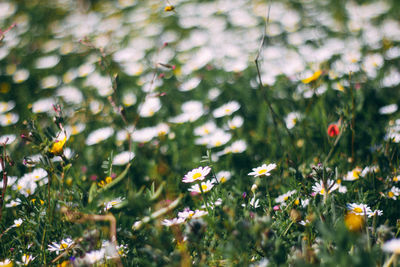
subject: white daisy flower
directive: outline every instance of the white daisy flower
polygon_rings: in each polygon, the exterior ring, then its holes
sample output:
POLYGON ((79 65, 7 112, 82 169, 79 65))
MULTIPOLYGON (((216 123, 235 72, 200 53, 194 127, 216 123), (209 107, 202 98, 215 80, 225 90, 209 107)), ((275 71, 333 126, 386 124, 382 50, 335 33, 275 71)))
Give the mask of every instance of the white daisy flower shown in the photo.
POLYGON ((180 218, 173 218, 169 220, 170 219, 164 219, 161 223, 161 224, 169 227, 170 226, 177 225, 181 224, 185 222, 185 218, 184 218, 178 217, 180 218))
POLYGON ((117 166, 124 165, 131 161, 134 157, 136 155, 132 152, 128 151, 124 151, 114 156, 112 164, 117 166))
POLYGON ((352 181, 356 180, 360 178, 362 173, 362 169, 359 167, 357 167, 351 171, 348 172, 343 179, 345 181, 352 181))
POLYGON ((74 243, 72 239, 70 238, 66 238, 59 242, 61 243, 52 242, 52 243, 48 245, 48 250, 54 252, 56 252, 57 255, 61 252, 71 247, 74 243))
POLYGON ((0 114, 7 112, 11 110, 15 107, 15 101, 7 101, 9 102, 0 101, 0 114))
POLYGON ((111 137, 114 133, 114 129, 110 127, 105 127, 96 130, 90 133, 86 140, 86 145, 93 145, 101 142, 111 137))
POLYGON ((289 191, 284 194, 281 195, 276 198, 275 197, 275 202, 277 203, 281 203, 282 206, 286 205, 286 202, 289 198, 291 196, 297 192, 296 190, 291 190, 293 191, 289 191))
POLYGON ((27 266, 25 265, 27 265, 35 259, 36 258, 31 255, 27 254, 23 254, 22 258, 22 262, 20 264, 27 266))
POLYGON ((56 103, 56 101, 52 98, 43 98, 39 100, 38 100, 32 104, 32 112, 34 113, 38 113, 49 112, 53 110, 53 105, 57 104, 56 103))
POLYGON ((233 130, 241 127, 242 126, 244 121, 243 117, 239 116, 234 116, 232 119, 227 122, 228 126, 227 128, 233 130))
POLYGON ((123 94, 122 101, 123 105, 127 107, 131 106, 135 104, 137 100, 137 98, 135 94, 131 92, 130 92, 123 94))
POLYGON ((247 148, 246 142, 243 140, 238 140, 234 142, 233 142, 230 147, 231 151, 231 153, 240 153, 244 152, 247 148))
POLYGON ((13 223, 12 227, 20 227, 23 222, 24 221, 20 218, 15 220, 14 221, 14 225, 13 223))
POLYGON ((396 254, 400 254, 400 239, 392 239, 384 243, 382 247, 383 251, 396 254))
POLYGON ((145 143, 150 141, 155 137, 157 136, 157 131, 155 127, 145 127, 147 128, 137 129, 131 134, 132 140, 133 141, 141 143, 145 143))
POLYGON ((368 205, 364 204, 351 203, 346 205, 347 209, 352 213, 356 214, 357 215, 362 215, 362 216, 366 215, 369 217, 373 216, 374 214, 371 209, 368 205))
POLYGON ((188 208, 185 208, 182 212, 178 212, 178 216, 179 218, 183 218, 185 220, 194 218, 198 218, 208 214, 208 212, 203 210, 199 210, 193 211, 188 208))
POLYGON ((78 134, 82 132, 86 127, 87 126, 83 123, 76 123, 78 124, 70 125, 65 126, 65 131, 66 129, 67 136, 70 136, 78 134))
POLYGON ((181 84, 179 88, 178 89, 183 92, 190 91, 197 87, 200 84, 201 80, 201 79, 197 77, 194 77, 190 79, 181 84))
POLYGON ((78 88, 71 86, 65 86, 58 89, 57 90, 56 95, 63 98, 65 102, 69 103, 70 104, 81 104, 84 99, 84 97, 82 93, 78 88))
POLYGON ((200 189, 199 184, 196 184, 192 186, 192 187, 187 190, 191 192, 201 193, 203 191, 204 193, 210 191, 214 186, 213 182, 211 181, 201 182, 201 187, 200 189))
POLYGON ((240 104, 236 101, 231 101, 214 110, 213 112, 213 116, 216 118, 218 118, 231 115, 233 113, 239 109, 240 108, 240 104))
POLYGON ((231 173, 228 171, 221 171, 217 173, 216 174, 216 178, 219 183, 224 183, 229 180, 230 180, 231 176, 231 173))
POLYGON ((96 263, 102 262, 105 258, 105 249, 101 249, 99 250, 91 251, 85 254, 83 261, 87 264, 92 265, 96 263))
POLYGON ((21 70, 17 70, 13 75, 13 81, 16 83, 21 83, 25 81, 29 78, 30 74, 30 72, 26 69, 19 69, 21 70))
POLYGON ((26 197, 33 194, 35 191, 37 187, 37 184, 31 177, 27 176, 23 176, 18 180, 17 185, 14 185, 13 188, 16 189, 22 194, 26 197))
POLYGON ((379 114, 383 115, 390 114, 391 114, 397 111, 398 109, 398 105, 396 104, 389 104, 391 105, 384 106, 379 109, 379 114))
POLYGON ((286 126, 288 129, 292 129, 298 122, 301 118, 301 114, 298 112, 292 112, 288 114, 285 119, 286 126))
POLYGON ((151 117, 158 111, 159 111, 162 105, 160 99, 157 97, 149 97, 151 98, 147 98, 139 108, 139 115, 142 117, 151 117))
POLYGON ((51 68, 57 65, 60 60, 60 57, 56 55, 52 55, 43 57, 37 59, 35 65, 37 69, 46 69, 51 68))
POLYGON ((313 193, 322 195, 329 194, 338 189, 339 188, 339 184, 334 180, 328 179, 327 182, 327 186, 328 188, 325 188, 323 181, 319 181, 315 183, 312 187, 313 193), (329 192, 328 190, 329 189, 329 192))
POLYGON ((263 176, 271 176, 270 171, 276 168, 277 165, 274 163, 270 164, 267 164, 269 165, 263 164, 262 166, 255 168, 252 169, 254 170, 247 175, 251 175, 255 177, 263 176))
POLYGON ((118 207, 118 205, 119 205, 126 199, 122 197, 119 197, 110 201, 106 202, 103 203, 104 207, 104 211, 108 211, 110 209, 114 207, 118 207))
POLYGON ((171 128, 167 125, 169 124, 163 123, 161 123, 159 124, 154 127, 156 132, 158 136, 164 136, 169 133, 170 129, 171 128))
POLYGON ((0 136, 0 143, 5 143, 7 139, 7 145, 13 143, 16 139, 16 135, 12 134, 10 134, 6 135, 0 136))
POLYGON ((4 114, 0 114, 0 125, 4 127, 7 126, 12 125, 18 122, 19 118, 19 116, 18 114, 13 112, 11 112, 4 114))
POLYGON ((256 208, 260 207, 259 203, 259 199, 256 199, 255 196, 250 200, 250 204, 249 202, 250 206, 253 206, 251 207, 256 208))
POLYGON ((32 172, 24 174, 24 176, 20 179, 30 179, 36 182, 48 176, 47 172, 43 169, 41 168, 37 168, 32 171, 32 172))
POLYGON ((95 115, 102 111, 102 110, 104 106, 105 105, 101 102, 96 100, 91 100, 89 104, 90 111, 95 115))
POLYGON ((14 199, 16 200, 11 200, 9 204, 8 202, 5 206, 8 208, 13 207, 15 207, 21 204, 21 200, 18 198, 14 199))
POLYGON ((398 199, 397 198, 400 194, 400 188, 393 186, 387 194, 389 198, 393 199, 394 200, 398 199))
POLYGON ((44 78, 40 81, 40 87, 43 89, 55 88, 56 87, 60 84, 60 80, 56 75, 52 75, 44 78))
POLYGON ((206 136, 212 133, 217 129, 217 125, 212 121, 210 121, 202 125, 195 128, 194 130, 194 134, 197 136, 206 136))
POLYGON ((204 180, 211 170, 211 168, 207 166, 203 167, 201 167, 194 169, 190 171, 183 177, 182 182, 186 183, 190 183, 196 181, 200 181, 204 180))
POLYGON ((229 142, 232 136, 230 133, 225 132, 222 130, 216 130, 215 132, 208 136, 207 137, 207 147, 210 148, 219 147, 229 142))

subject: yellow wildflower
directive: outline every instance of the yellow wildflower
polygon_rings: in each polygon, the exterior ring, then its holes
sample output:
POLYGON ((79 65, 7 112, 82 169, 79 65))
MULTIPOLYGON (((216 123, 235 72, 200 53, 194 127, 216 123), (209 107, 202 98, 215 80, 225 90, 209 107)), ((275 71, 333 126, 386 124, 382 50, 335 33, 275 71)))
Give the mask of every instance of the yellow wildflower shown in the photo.
POLYGON ((54 142, 49 150, 49 152, 55 155, 61 155, 63 151, 64 146, 66 142, 66 136, 63 136, 65 137, 61 140, 57 140, 54 142))
POLYGON ((361 231, 364 225, 364 218, 362 215, 358 215, 354 213, 350 212, 346 214, 344 219, 346 227, 347 227, 349 231, 354 232, 356 232, 361 231))
POLYGON ((174 10, 174 6, 170 5, 168 7, 167 5, 164 9, 164 11, 169 12, 174 10))

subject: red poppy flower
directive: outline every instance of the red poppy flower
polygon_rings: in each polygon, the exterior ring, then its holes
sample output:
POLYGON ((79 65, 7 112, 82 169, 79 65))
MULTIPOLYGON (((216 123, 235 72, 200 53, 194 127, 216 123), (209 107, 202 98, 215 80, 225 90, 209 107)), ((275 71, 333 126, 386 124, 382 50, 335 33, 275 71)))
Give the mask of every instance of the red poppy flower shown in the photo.
POLYGON ((339 133, 339 128, 337 124, 330 124, 328 127, 327 132, 330 137, 336 137, 339 133))

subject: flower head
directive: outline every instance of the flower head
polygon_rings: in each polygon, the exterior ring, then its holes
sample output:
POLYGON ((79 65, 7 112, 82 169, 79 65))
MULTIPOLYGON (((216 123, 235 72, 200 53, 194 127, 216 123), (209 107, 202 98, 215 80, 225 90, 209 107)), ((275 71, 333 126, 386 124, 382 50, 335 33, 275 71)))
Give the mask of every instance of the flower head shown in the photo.
POLYGON ((49 150, 49 152, 55 155, 61 155, 63 151, 65 143, 66 143, 67 138, 65 135, 64 138, 61 140, 57 140, 54 142, 49 150))
POLYGON ((374 215, 374 211, 373 213, 371 209, 368 205, 364 204, 361 204, 353 203, 351 204, 347 204, 347 208, 349 212, 349 213, 353 213, 357 215, 362 215, 360 216, 368 215, 368 217, 370 217, 374 215))
POLYGON ((199 181, 204 180, 205 178, 211 170, 211 168, 207 166, 205 168, 201 167, 194 169, 193 170, 189 172, 183 177, 182 182, 186 183, 190 183, 198 180, 199 181))
POLYGON ((72 239, 70 238, 65 238, 67 239, 63 239, 60 243, 52 242, 52 243, 48 245, 48 250, 51 251, 56 252, 57 256, 61 251, 63 251, 71 247, 74 243, 72 239))
POLYGON ((8 259, 3 260, 5 261, 0 261, 0 267, 13 267, 13 263, 8 259))
POLYGON ((198 193, 205 192, 203 193, 210 191, 213 187, 214 185, 212 181, 201 182, 201 187, 200 189, 199 184, 196 184, 192 186, 192 187, 188 189, 190 192, 194 192, 198 193))
POLYGON ((20 218, 15 220, 14 221, 13 227, 20 227, 23 222, 24 221, 20 218))
POLYGON ((270 164, 267 164, 269 165, 263 164, 262 166, 255 168, 253 168, 253 172, 251 172, 247 175, 251 175, 255 177, 263 176, 271 176, 270 171, 276 168, 277 165, 274 163, 270 164))
POLYGON ((384 243, 382 249, 387 252, 398 254, 400 254, 400 239, 392 239, 384 243))
POLYGON ((334 123, 333 123, 328 126, 327 132, 330 137, 336 137, 340 133, 338 125, 334 123))
POLYGON ((303 83, 306 84, 310 83, 316 80, 321 76, 322 72, 323 71, 319 70, 315 72, 310 76, 302 80, 303 83))
POLYGON ((361 231, 364 225, 365 221, 364 222, 364 217, 358 214, 356 214, 352 212, 348 212, 345 216, 344 220, 345 224, 349 231, 356 232, 361 231))

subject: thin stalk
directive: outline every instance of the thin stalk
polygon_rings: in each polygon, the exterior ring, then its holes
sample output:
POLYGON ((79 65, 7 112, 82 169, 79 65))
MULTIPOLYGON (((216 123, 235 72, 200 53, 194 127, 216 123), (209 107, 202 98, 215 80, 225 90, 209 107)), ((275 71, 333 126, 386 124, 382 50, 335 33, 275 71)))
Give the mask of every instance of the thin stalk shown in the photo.
MULTIPOLYGON (((267 26, 269 22, 269 16, 271 7, 269 5, 267 19, 265 25, 263 34, 262 38, 255 61, 256 68, 259 87, 264 99, 267 104, 272 116, 274 127, 277 137, 279 137, 280 136, 278 130, 278 122, 281 123, 290 138, 294 152, 297 153, 296 147, 294 142, 294 138, 286 126, 285 122, 283 120, 275 111, 272 106, 271 102, 268 97, 267 93, 262 81, 259 64, 260 55, 265 42, 266 36, 266 32, 267 26)), ((280 138, 278 138, 278 143, 280 148, 282 148, 282 146, 280 138)))
POLYGON ((7 141, 8 143, 8 138, 6 138, 5 142, 1 145, 3 145, 3 154, 1 158, 0 156, 0 161, 2 169, 3 175, 3 186, 0 201, 0 222, 2 218, 2 211, 5 195, 7 187, 7 179, 8 181, 7 172, 5 166, 5 162, 7 158, 6 145, 7 141))

